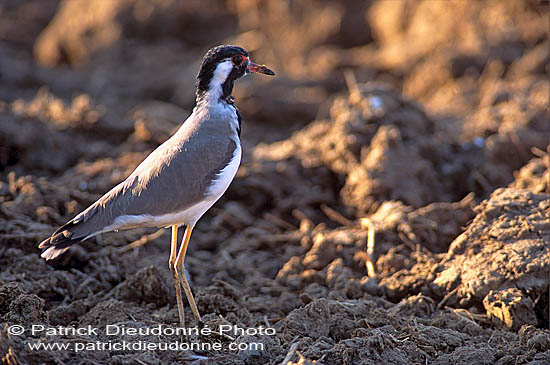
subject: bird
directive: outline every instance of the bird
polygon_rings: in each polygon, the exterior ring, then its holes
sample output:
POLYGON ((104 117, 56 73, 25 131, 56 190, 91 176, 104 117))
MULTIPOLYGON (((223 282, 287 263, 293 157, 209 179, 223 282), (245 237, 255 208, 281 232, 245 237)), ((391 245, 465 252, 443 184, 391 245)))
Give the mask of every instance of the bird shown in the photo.
POLYGON ((265 66, 252 62, 247 51, 239 46, 221 45, 208 50, 202 60, 196 83, 196 104, 191 114, 173 135, 149 154, 128 177, 105 194, 94 203, 58 229, 37 246, 42 250, 41 257, 51 260, 65 252, 72 245, 101 233, 141 227, 171 227, 171 240, 169 266, 174 282, 180 325, 184 328, 184 315, 181 288, 183 288, 194 316, 198 322, 202 321, 185 273, 184 261, 192 232, 197 222, 225 192, 235 176, 241 161, 242 151, 240 138, 242 117, 234 102, 232 94, 235 81, 245 75, 255 73, 275 76, 275 72, 265 66), (185 226, 182 242, 178 250, 178 228, 185 226))

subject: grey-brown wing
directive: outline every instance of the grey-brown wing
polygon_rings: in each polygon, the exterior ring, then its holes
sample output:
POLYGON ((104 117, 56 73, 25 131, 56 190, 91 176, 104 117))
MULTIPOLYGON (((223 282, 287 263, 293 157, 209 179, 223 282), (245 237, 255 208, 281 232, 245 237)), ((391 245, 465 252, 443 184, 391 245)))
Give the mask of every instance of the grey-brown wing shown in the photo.
POLYGON ((127 179, 107 193, 89 208, 73 219, 74 224, 71 230, 73 237, 84 237, 100 231, 112 224, 117 217, 127 215, 140 215, 147 214, 158 216, 181 211, 195 204, 204 198, 212 182, 224 167, 226 167, 234 156, 237 145, 234 139, 227 137, 202 135, 199 139, 195 134, 179 144, 169 140, 145 159, 127 179))
POLYGON ((96 218, 97 222, 95 229, 100 229, 112 223, 116 217, 124 215, 138 215, 147 214, 158 216, 181 211, 195 204, 204 198, 210 185, 223 168, 227 166, 233 157, 237 145, 234 140, 227 138, 214 137, 207 139, 203 138, 199 141, 190 140, 180 146, 171 146, 157 150, 146 159, 127 180, 112 190, 97 202, 97 209, 102 211, 101 218, 96 218))

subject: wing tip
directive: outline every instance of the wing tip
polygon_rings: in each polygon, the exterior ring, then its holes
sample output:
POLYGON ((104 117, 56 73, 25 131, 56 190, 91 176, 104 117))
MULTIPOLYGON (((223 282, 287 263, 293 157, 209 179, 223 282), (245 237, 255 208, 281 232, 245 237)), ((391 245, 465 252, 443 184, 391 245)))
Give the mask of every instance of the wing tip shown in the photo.
POLYGON ((51 241, 51 237, 48 237, 48 238, 42 241, 38 246, 39 249, 43 249, 48 247, 50 245, 51 241))

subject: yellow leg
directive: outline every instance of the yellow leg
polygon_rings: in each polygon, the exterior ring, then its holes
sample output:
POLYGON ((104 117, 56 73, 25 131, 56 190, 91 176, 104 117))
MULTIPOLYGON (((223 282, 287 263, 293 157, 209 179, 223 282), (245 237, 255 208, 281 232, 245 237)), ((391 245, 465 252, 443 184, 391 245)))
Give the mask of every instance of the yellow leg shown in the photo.
POLYGON ((176 259, 176 273, 180 280, 181 285, 185 292, 187 298, 189 302, 193 313, 197 321, 201 322, 201 318, 199 313, 197 307, 184 271, 184 261, 191 234, 194 227, 192 226, 187 226, 184 236, 183 241, 176 259))
POLYGON ((178 235, 178 225, 172 225, 171 252, 169 262, 169 266, 173 277, 176 294, 177 303, 180 322, 181 327, 184 328, 184 319, 183 302, 182 297, 181 288, 176 267, 177 256, 176 255, 177 251, 178 235))

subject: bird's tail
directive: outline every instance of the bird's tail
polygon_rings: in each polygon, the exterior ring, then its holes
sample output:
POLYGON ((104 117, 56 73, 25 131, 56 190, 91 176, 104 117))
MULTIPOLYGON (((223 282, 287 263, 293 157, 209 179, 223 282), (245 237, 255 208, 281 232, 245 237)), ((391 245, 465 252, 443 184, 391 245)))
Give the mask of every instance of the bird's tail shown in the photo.
POLYGON ((38 247, 43 250, 41 257, 50 260, 55 258, 64 253, 72 244, 77 243, 87 238, 84 236, 77 237, 75 234, 75 227, 80 223, 74 223, 75 220, 71 220, 54 232, 52 236, 41 242, 38 247))
POLYGON ((64 225, 55 231, 53 235, 40 243, 38 247, 44 250, 40 256, 48 260, 54 259, 65 252, 72 244, 77 243, 92 237, 100 233, 114 229, 113 224, 116 218, 113 213, 115 207, 112 205, 117 204, 115 199, 125 192, 126 186, 124 182, 115 187, 101 198, 64 225))
POLYGON ((43 250, 41 257, 50 260, 55 258, 67 251, 71 245, 87 239, 101 232, 102 226, 98 226, 96 215, 98 208, 98 204, 97 202, 90 207, 56 230, 52 235, 52 236, 41 242, 37 247, 43 250))

